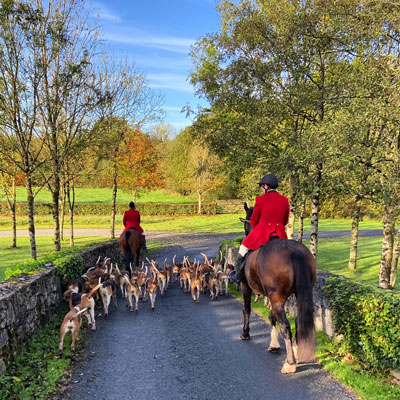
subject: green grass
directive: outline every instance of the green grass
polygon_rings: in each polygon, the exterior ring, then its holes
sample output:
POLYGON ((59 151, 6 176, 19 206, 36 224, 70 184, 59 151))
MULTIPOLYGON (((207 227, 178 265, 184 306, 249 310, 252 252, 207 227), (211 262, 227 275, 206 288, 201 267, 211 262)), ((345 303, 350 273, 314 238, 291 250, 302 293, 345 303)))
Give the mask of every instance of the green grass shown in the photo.
MULTIPOLYGON (((30 259, 30 243, 28 237, 19 237, 17 240, 17 248, 10 247, 11 243, 11 238, 0 238, 0 281, 4 280, 4 275, 6 268, 7 268, 30 259)), ((38 236, 36 238, 38 259, 54 251, 53 237, 42 237, 38 236)), ((106 240, 104 237, 75 237, 75 243, 77 246, 88 245, 88 244, 106 240)), ((69 248, 69 239, 62 241, 62 248, 69 248)))
MULTIPOLYGON (((243 225, 239 220, 240 214, 218 214, 220 215, 180 216, 142 216, 141 220, 141 224, 144 230, 161 231, 190 232, 213 232, 217 233, 238 232, 243 232, 243 225)), ((75 216, 74 223, 75 228, 110 228, 110 216, 98 216, 90 215, 88 216, 75 216)), ((53 228, 52 216, 35 216, 35 225, 36 229, 49 229, 53 228)), ((11 218, 7 216, 0 216, 0 230, 11 230, 11 218)), ((17 229, 28 229, 28 217, 18 217, 17 224, 17 229)), ((122 219, 122 215, 117 215, 116 220, 116 228, 123 228, 122 219)), ((65 229, 70 229, 67 217, 65 223, 65 229)))
MULTIPOLYGON (((396 400, 400 398, 400 386, 393 385, 389 383, 390 378, 386 376, 378 376, 367 374, 359 364, 353 359, 349 360, 345 355, 336 355, 333 342, 325 333, 319 331, 317 334, 317 343, 316 356, 319 363, 342 384, 343 384, 355 391, 363 400, 396 400)), ((269 324, 269 308, 265 307, 262 297, 256 304, 254 301, 255 296, 253 295, 251 308, 269 324)), ((237 291, 231 283, 230 285, 230 291, 239 301, 243 302, 243 297, 240 291, 237 291)), ((295 318, 288 315, 288 319, 291 325, 293 336, 295 333, 295 318)))
MULTIPOLYGON (((0 379, 0 399, 43 399, 51 393, 55 392, 56 388, 56 382, 64 376, 71 363, 72 352, 70 348, 71 340, 71 335, 66 336, 64 344, 64 353, 62 357, 58 355, 58 349, 59 339, 58 334, 60 326, 65 314, 68 310, 67 305, 64 305, 53 320, 44 327, 43 331, 35 335, 28 342, 21 354, 16 357, 15 361, 8 366, 5 374, 0 379)), ((82 346, 82 329, 77 340, 76 352, 82 346)), ((86 318, 83 323, 86 325, 86 318)))
MULTIPOLYGON (((193 232, 197 230, 200 232, 213 232, 217 233, 236 232, 243 232, 243 224, 239 221, 239 217, 243 217, 243 214, 217 214, 219 215, 171 216, 142 216, 142 224, 144 229, 156 231, 166 231, 193 232)), ((76 215, 74 219, 75 228, 110 228, 110 216, 84 215, 76 215)), ((340 219, 320 219, 319 231, 334 231, 351 230, 351 221, 340 219)), ((35 224, 36 228, 53 228, 53 221, 51 215, 39 216, 35 216, 35 224)), ((382 225, 380 221, 370 220, 360 222, 360 229, 382 229, 382 225)), ((0 215, 0 230, 11 230, 11 217, 7 215, 0 215)), ((17 229, 28 229, 28 217, 25 216, 17 218, 17 229)), ((122 228, 122 214, 116 215, 116 225, 122 228)), ((305 232, 310 232, 310 221, 308 218, 305 222, 305 232)), ((65 228, 69 228, 69 220, 66 215, 65 222, 65 228)))
MULTIPOLYGON (((184 197, 177 194, 171 194, 163 190, 156 190, 149 192, 138 192, 136 200, 139 203, 191 203, 196 202, 196 198, 191 196, 186 196, 184 197)), ((76 203, 111 203, 112 199, 112 190, 109 188, 76 188, 76 203)), ((42 188, 36 196, 35 201, 39 203, 51 203, 52 199, 51 194, 47 188, 42 188)), ((117 202, 128 204, 132 199, 132 195, 130 192, 119 190, 117 196, 117 202)), ((26 189, 23 187, 17 187, 17 202, 27 202, 26 189)), ((6 200, 2 192, 0 190, 0 201, 6 201, 6 200)))
MULTIPOLYGON (((338 238, 320 239, 318 248, 317 269, 327 271, 335 274, 362 281, 378 287, 378 278, 380 265, 382 241, 382 237, 363 237, 359 238, 358 253, 358 261, 357 268, 354 272, 348 269, 348 263, 350 247, 350 238, 338 238)), ((400 289, 399 281, 397 282, 396 289, 400 289)), ((309 243, 305 242, 306 246, 309 243)))
MULTIPOLYGON (((352 222, 351 219, 329 219, 319 219, 319 231, 336 231, 351 230, 351 226, 352 222)), ((360 230, 364 230, 371 229, 373 230, 378 229, 382 229, 383 225, 381 221, 375 220, 366 219, 360 222, 359 227, 360 230)), ((304 232, 311 232, 311 218, 304 218, 304 232)), ((295 227, 295 232, 297 232, 298 224, 296 220, 295 227)))
MULTIPOLYGON (((192 231, 197 228, 202 232, 243 232, 243 224, 239 221, 239 217, 243 217, 243 214, 220 214, 216 215, 173 216, 142 216, 142 223, 144 228, 148 230, 169 231, 192 231)), ((75 215, 74 222, 76 228, 94 227, 107 228, 110 226, 110 216, 86 215, 75 215)), ((319 231, 334 231, 351 230, 351 221, 339 219, 320 219, 319 231)), ((53 228, 53 223, 52 216, 48 215, 35 216, 35 224, 37 228, 53 228)), ((382 229, 382 225, 380 221, 370 220, 360 222, 360 229, 382 229)), ((11 217, 2 215, 0 218, 0 230, 11 230, 11 217)), ((28 217, 17 217, 17 229, 27 229, 28 225, 28 217)), ((116 224, 122 227, 122 215, 116 215, 116 224)), ((310 232, 310 221, 308 218, 305 222, 305 232, 310 232)), ((65 227, 69 228, 69 220, 67 216, 65 219, 65 227)))

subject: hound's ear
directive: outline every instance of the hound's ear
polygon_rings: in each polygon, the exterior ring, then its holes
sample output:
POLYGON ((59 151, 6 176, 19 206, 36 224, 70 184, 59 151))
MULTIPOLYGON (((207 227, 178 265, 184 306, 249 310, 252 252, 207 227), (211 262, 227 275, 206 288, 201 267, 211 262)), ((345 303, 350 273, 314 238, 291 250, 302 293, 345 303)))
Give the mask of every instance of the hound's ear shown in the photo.
POLYGON ((247 212, 249 209, 247 203, 248 202, 244 202, 244 210, 247 212))

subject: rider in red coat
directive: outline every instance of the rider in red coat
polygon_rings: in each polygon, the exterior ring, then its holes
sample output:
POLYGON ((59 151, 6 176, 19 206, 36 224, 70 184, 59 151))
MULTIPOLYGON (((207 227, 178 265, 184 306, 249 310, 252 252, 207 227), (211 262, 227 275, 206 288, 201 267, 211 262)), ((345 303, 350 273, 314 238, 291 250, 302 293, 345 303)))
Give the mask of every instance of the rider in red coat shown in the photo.
POLYGON ((130 201, 129 205, 130 209, 126 211, 125 212, 123 218, 124 231, 126 231, 133 228, 134 229, 138 231, 141 235, 142 241, 142 246, 145 250, 147 248, 146 245, 145 235, 143 230, 140 225, 140 213, 135 208, 135 203, 130 201))
POLYGON ((271 238, 276 237, 287 239, 287 235, 285 230, 285 226, 288 222, 289 214, 289 202, 286 197, 276 192, 278 185, 278 180, 274 174, 267 174, 260 180, 259 184, 264 194, 256 198, 254 210, 250 220, 253 230, 243 241, 239 249, 239 255, 235 265, 235 272, 229 277, 237 283, 241 283, 242 274, 242 270, 244 266, 244 260, 245 256, 249 250, 256 250, 268 242, 271 238))

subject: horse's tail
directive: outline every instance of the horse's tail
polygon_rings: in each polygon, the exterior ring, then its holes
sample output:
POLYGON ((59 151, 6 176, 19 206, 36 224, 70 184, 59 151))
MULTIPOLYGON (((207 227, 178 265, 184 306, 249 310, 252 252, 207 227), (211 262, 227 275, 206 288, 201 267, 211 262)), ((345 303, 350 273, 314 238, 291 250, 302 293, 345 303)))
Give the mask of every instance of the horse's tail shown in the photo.
POLYGON ((314 319, 313 294, 313 287, 311 279, 311 266, 305 254, 301 251, 297 251, 292 254, 292 261, 294 266, 296 283, 297 315, 296 326, 297 358, 297 362, 308 362, 313 360, 314 356, 316 343, 314 319))
POLYGON ((133 262, 133 256, 131 248, 129 243, 129 239, 132 231, 128 230, 126 231, 125 232, 125 255, 126 265, 129 266, 131 262, 132 264, 133 262))

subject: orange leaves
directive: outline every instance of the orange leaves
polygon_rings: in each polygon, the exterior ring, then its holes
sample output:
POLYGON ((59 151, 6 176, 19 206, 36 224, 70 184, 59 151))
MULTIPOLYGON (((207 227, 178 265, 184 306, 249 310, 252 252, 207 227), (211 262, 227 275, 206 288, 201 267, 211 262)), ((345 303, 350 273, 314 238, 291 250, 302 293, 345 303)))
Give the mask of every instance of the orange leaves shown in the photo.
POLYGON ((157 150, 157 141, 153 139, 148 135, 138 130, 131 129, 126 134, 118 156, 118 164, 119 186, 125 189, 134 191, 140 188, 144 188, 148 189, 156 186, 160 186, 162 182, 162 175, 159 166, 160 160, 160 156, 157 150))

